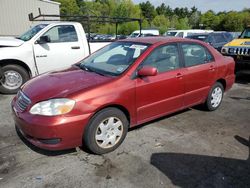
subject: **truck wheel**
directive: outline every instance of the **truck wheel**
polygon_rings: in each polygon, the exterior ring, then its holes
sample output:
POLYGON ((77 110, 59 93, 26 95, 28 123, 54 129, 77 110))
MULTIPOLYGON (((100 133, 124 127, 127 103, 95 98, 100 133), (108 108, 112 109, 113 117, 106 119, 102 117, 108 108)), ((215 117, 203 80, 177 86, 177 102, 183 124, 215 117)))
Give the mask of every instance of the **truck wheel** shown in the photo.
POLYGON ((114 150, 122 143, 126 136, 128 129, 128 123, 129 125, 127 118, 123 112, 116 108, 106 108, 106 109, 99 111, 90 121, 90 122, 86 128, 84 133, 84 137, 83 140, 86 147, 92 152, 96 154, 102 154, 110 152, 114 150))
POLYGON ((15 94, 25 82, 29 79, 29 75, 27 71, 22 67, 18 65, 6 65, 2 67, 2 70, 4 74, 4 78, 0 85, 0 93, 7 94, 15 94))
POLYGON ((205 106, 208 111, 213 111, 217 109, 220 105, 222 101, 224 92, 224 88, 222 84, 218 82, 216 82, 211 89, 207 98, 206 103, 205 101, 205 106))

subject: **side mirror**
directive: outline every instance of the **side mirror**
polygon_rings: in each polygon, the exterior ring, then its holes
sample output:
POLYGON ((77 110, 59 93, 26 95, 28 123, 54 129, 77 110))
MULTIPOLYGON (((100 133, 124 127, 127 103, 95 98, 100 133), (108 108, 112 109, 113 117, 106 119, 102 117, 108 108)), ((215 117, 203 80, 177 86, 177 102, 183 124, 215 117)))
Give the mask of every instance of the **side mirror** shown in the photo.
POLYGON ((45 36, 41 36, 36 42, 38 44, 43 44, 51 42, 50 37, 46 35, 45 36))
POLYGON ((156 76, 158 72, 158 70, 154 67, 149 66, 146 66, 142 67, 139 71, 138 69, 137 75, 142 77, 147 76, 156 76))

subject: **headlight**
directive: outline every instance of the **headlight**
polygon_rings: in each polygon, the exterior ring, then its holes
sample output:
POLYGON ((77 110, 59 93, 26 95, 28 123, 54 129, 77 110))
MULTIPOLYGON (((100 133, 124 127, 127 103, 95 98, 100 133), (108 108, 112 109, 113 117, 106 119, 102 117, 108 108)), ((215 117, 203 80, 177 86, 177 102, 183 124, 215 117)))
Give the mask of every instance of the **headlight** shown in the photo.
POLYGON ((221 53, 226 54, 228 53, 228 48, 226 47, 222 47, 221 52, 221 53))
POLYGON ((33 105, 30 111, 31 114, 35 114, 47 116, 52 116, 65 114, 71 111, 73 108, 75 104, 75 101, 70 99, 62 98, 58 99, 53 99, 37 103, 38 104, 33 105))

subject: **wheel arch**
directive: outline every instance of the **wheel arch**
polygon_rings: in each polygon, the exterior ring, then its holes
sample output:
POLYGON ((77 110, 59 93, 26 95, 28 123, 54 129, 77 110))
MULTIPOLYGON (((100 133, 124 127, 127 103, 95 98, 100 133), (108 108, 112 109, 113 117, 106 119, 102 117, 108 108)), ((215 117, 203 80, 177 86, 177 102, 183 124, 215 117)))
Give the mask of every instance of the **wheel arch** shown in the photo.
POLYGON ((3 59, 5 60, 0 60, 0 66, 2 67, 6 65, 18 65, 22 67, 27 71, 30 78, 32 77, 32 73, 28 65, 22 61, 15 59, 3 59))
POLYGON ((94 112, 90 119, 91 120, 95 115, 96 114, 102 110, 106 109, 107 108, 116 108, 122 111, 125 115, 126 116, 129 123, 129 126, 130 128, 131 118, 130 114, 127 108, 122 105, 118 104, 109 104, 105 106, 103 106, 101 107, 96 110, 95 113, 94 112))
POLYGON ((222 78, 219 79, 215 82, 221 83, 224 89, 225 92, 226 88, 226 80, 222 78))

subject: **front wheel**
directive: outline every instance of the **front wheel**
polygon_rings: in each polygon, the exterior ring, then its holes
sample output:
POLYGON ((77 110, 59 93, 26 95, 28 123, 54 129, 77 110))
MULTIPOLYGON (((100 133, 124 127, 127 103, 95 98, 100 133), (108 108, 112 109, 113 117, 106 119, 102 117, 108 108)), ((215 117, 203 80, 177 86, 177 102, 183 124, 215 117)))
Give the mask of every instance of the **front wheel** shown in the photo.
POLYGON ((107 108, 105 109, 100 111, 91 119, 89 124, 86 128, 83 139, 85 144, 91 152, 92 152, 96 154, 102 154, 110 152, 114 150, 122 143, 126 136, 128 129, 128 123, 129 125, 127 118, 124 113, 120 110, 116 108, 107 108))
POLYGON ((22 67, 18 65, 6 65, 2 67, 2 71, 4 75, 4 80, 3 78, 0 84, 0 93, 7 94, 15 94, 25 82, 29 79, 29 75, 27 71, 22 67))
POLYGON ((207 110, 212 111, 216 110, 221 104, 223 97, 224 92, 224 88, 222 84, 218 82, 216 82, 211 89, 207 98, 206 103, 205 101, 205 106, 207 110))

